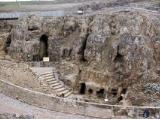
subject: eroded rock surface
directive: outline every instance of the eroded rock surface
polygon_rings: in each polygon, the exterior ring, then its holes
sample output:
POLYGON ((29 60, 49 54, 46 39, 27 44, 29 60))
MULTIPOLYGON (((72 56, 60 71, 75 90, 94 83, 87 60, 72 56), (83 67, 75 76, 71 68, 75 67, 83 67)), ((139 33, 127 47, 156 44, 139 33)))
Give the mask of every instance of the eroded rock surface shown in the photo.
POLYGON ((0 114, 0 119, 33 119, 35 117, 27 115, 22 115, 18 116, 15 114, 3 113, 5 114, 0 114))

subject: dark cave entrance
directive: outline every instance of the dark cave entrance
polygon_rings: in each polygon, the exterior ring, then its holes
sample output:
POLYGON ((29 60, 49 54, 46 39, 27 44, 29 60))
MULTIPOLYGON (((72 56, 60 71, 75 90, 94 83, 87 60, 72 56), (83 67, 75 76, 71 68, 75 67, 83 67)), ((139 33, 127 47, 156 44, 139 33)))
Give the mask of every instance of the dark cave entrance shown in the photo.
POLYGON ((81 42, 81 45, 77 54, 79 55, 79 60, 82 62, 86 62, 88 60, 86 59, 85 58, 85 52, 87 44, 87 40, 89 35, 88 32, 81 42))
POLYGON ((121 96, 117 98, 117 102, 119 102, 123 100, 123 97, 121 96))
POLYGON ((120 49, 118 45, 117 48, 117 54, 114 60, 116 62, 123 62, 123 58, 124 56, 119 53, 119 49, 120 49))
POLYGON ((113 88, 112 90, 111 88, 111 93, 114 97, 115 96, 118 94, 118 90, 113 88))
POLYGON ((84 61, 85 63, 86 60, 84 56, 85 51, 86 47, 87 40, 86 39, 82 41, 82 44, 80 49, 78 53, 80 56, 79 60, 80 58, 80 61, 84 61))
POLYGON ((39 52, 40 60, 44 59, 42 58, 44 57, 48 57, 48 36, 44 34, 44 36, 43 34, 40 38, 40 50, 39 52))
POLYGON ((117 53, 117 55, 114 60, 114 61, 118 62, 122 62, 123 60, 123 56, 121 54, 117 53))
POLYGON ((102 98, 104 98, 105 94, 105 90, 103 88, 101 89, 98 91, 97 91, 96 95, 97 93, 97 97, 102 98))
POLYGON ((121 94, 126 94, 127 90, 127 88, 123 88, 121 92, 121 94))
POLYGON ((94 91, 90 88, 88 91, 89 94, 92 94, 93 92, 94 91))
POLYGON ((11 36, 10 34, 7 38, 6 42, 5 43, 4 49, 5 53, 8 53, 8 48, 10 47, 11 41, 11 36))
POLYGON ((80 89, 79 93, 81 94, 85 94, 86 90, 86 84, 85 83, 81 83, 80 85, 80 89))

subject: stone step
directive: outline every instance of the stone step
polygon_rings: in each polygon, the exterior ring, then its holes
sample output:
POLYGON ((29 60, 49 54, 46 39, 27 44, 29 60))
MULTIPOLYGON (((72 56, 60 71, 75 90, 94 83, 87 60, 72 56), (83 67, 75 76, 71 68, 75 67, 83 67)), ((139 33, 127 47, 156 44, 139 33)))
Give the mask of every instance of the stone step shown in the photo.
POLYGON ((50 84, 51 87, 55 87, 59 85, 63 85, 61 84, 57 82, 58 83, 54 83, 50 84))
POLYGON ((64 81, 59 80, 59 74, 55 71, 53 69, 47 68, 33 68, 32 71, 33 69, 34 73, 36 73, 39 78, 40 82, 41 81, 45 83, 41 85, 41 86, 44 91, 48 91, 52 90, 56 92, 57 94, 58 95, 62 95, 63 93, 64 97, 68 97, 71 93, 72 95, 72 91, 66 88, 63 82, 64 81))
POLYGON ((61 91, 56 91, 58 95, 62 95, 63 93, 63 97, 67 97, 72 94, 72 91, 62 89, 61 91))
POLYGON ((41 77, 45 77, 52 76, 54 77, 54 74, 47 74, 45 75, 41 75, 41 77))
POLYGON ((46 79, 55 78, 52 76, 46 76, 48 77, 39 76, 39 78, 46 80, 46 79))
POLYGON ((47 82, 54 81, 57 81, 53 78, 49 78, 47 79, 43 79, 47 82))
POLYGON ((54 76, 54 74, 52 73, 48 74, 44 74, 46 75, 39 74, 39 76, 44 77, 50 76, 54 76))
POLYGON ((51 85, 53 84, 60 83, 58 81, 54 80, 49 80, 51 81, 46 81, 47 83, 51 85))
POLYGON ((62 86, 58 88, 53 87, 52 89, 56 91, 56 92, 60 92, 64 90, 65 90, 64 86, 62 86))
POLYGON ((72 94, 72 91, 68 91, 70 92, 65 93, 64 97, 67 97, 72 94))
POLYGON ((53 72, 51 71, 43 73, 39 74, 44 76, 49 74, 53 74, 53 72))
POLYGON ((46 80, 47 79, 52 79, 50 78, 54 79, 54 77, 52 76, 48 76, 46 77, 42 77, 46 80))
POLYGON ((63 93, 64 97, 67 97, 72 94, 72 91, 71 91, 67 89, 64 90, 60 92, 57 93, 60 95, 62 95, 63 93))
POLYGON ((48 82, 49 81, 58 81, 53 77, 47 77, 49 78, 44 78, 44 80, 48 82))
POLYGON ((54 76, 54 74, 48 74, 44 75, 39 75, 43 77, 54 76))
POLYGON ((65 87, 61 84, 59 84, 55 85, 54 87, 51 87, 55 90, 60 89, 58 88, 62 88, 65 87))
POLYGON ((57 93, 61 94, 65 94, 69 92, 69 90, 67 89, 65 89, 57 93))

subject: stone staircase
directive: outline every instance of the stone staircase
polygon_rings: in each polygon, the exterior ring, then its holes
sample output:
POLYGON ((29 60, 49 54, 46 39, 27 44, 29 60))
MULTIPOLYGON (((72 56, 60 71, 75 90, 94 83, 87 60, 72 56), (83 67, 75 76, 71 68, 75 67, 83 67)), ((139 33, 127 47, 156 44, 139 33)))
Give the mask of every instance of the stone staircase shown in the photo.
POLYGON ((59 80, 57 71, 53 68, 49 67, 34 67, 30 69, 38 76, 38 78, 42 84, 41 83, 41 87, 43 87, 43 89, 47 91, 48 87, 49 88, 54 91, 54 93, 52 93, 58 96, 67 97, 72 94, 72 90, 69 90, 69 88, 67 88, 61 80, 59 80))

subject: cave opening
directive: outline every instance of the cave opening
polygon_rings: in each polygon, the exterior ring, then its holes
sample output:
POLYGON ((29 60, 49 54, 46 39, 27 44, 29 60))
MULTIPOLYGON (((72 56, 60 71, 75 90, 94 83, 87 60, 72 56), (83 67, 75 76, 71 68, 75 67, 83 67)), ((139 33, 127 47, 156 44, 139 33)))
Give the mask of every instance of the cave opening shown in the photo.
POLYGON ((86 34, 85 38, 82 40, 80 50, 79 48, 78 54, 80 58, 79 59, 80 61, 85 62, 87 61, 85 57, 85 52, 87 44, 87 41, 89 34, 86 34))
POLYGON ((105 90, 103 88, 98 91, 97 92, 97 97, 102 98, 104 98, 105 94, 105 90))
POLYGON ((62 58, 65 58, 66 57, 67 49, 63 49, 62 54, 62 58))
POLYGON ((44 34, 44 36, 43 34, 40 38, 40 51, 39 52, 40 60, 43 60, 43 57, 48 57, 48 36, 44 34))
POLYGON ((118 52, 115 58, 115 61, 120 62, 122 62, 123 58, 124 57, 120 54, 118 52))
POLYGON ((121 95, 119 98, 118 96, 117 102, 119 102, 123 100, 123 97, 121 95))
POLYGON ((81 83, 80 85, 80 89, 79 93, 81 94, 85 94, 86 90, 86 84, 85 83, 81 83))
POLYGON ((122 56, 119 52, 119 46, 117 46, 117 54, 114 60, 116 62, 122 62, 123 60, 123 54, 122 56))
POLYGON ((116 96, 118 92, 118 90, 113 88, 112 90, 111 88, 111 94, 114 96, 116 96))
POLYGON ((89 94, 92 94, 93 92, 94 91, 90 88, 88 91, 89 94))
POLYGON ((127 90, 127 88, 123 88, 121 92, 122 94, 126 94, 127 90))
POLYGON ((10 34, 7 38, 6 42, 5 43, 4 49, 5 53, 8 53, 8 48, 10 47, 11 41, 11 36, 10 34))
POLYGON ((86 44, 87 40, 83 40, 82 43, 81 49, 80 47, 78 54, 80 55, 80 56, 79 60, 82 61, 86 61, 85 57, 84 56, 85 51, 86 47, 86 44))

